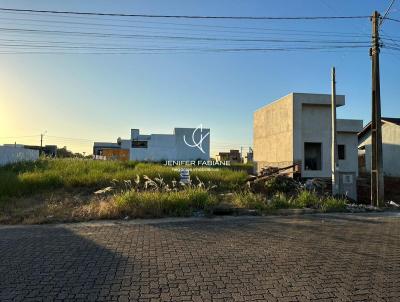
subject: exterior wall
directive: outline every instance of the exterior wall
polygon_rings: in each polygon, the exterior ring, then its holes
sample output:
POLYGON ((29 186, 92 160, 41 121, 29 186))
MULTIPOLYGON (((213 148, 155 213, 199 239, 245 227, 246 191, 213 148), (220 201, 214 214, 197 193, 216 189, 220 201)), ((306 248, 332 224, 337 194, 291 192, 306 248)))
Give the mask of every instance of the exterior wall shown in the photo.
POLYGON ((101 151, 104 149, 119 149, 122 147, 116 143, 98 142, 94 142, 93 151, 93 155, 100 155, 100 151, 101 151))
POLYGON ((358 151, 357 147, 358 143, 357 134, 348 132, 338 132, 337 137, 337 143, 345 145, 345 160, 339 160, 339 172, 355 172, 356 176, 358 176, 358 151))
MULTIPOLYGON (((130 160, 143 161, 183 160, 209 160, 210 148, 210 134, 203 140, 202 145, 204 153, 196 147, 190 147, 185 144, 184 137, 189 144, 193 144, 192 135, 195 130, 194 128, 175 128, 174 134, 162 134, 140 135, 135 131, 135 139, 140 140, 146 140, 148 143, 147 148, 131 148, 130 141, 123 140, 121 147, 125 148, 129 142, 130 156, 130 160)), ((194 141, 199 142, 202 135, 199 130, 194 133, 194 141)), ((203 136, 211 131, 208 129, 203 129, 203 136)))
MULTIPOLYGON (((195 129, 187 128, 175 128, 174 132, 176 141, 177 151, 177 155, 176 159, 181 160, 198 160, 196 159, 205 160, 210 160, 210 134, 203 140, 202 146, 205 153, 202 153, 199 148, 194 147, 190 147, 185 144, 184 139, 184 135, 188 144, 192 144, 195 142, 199 142, 201 138, 201 134, 199 130, 194 133, 194 141, 192 139, 192 135, 195 129)), ((211 129, 203 129, 203 136, 208 132, 209 134, 211 129)))
POLYGON ((175 137, 172 135, 167 135, 155 134, 150 136, 150 139, 145 139, 140 136, 136 139, 141 140, 146 140, 148 143, 147 148, 130 148, 130 159, 137 161, 153 161, 170 160, 174 160, 176 156, 176 150, 175 137))
POLYGON ((12 147, 0 146, 0 166, 6 165, 6 164, 24 161, 33 161, 38 159, 39 157, 39 150, 32 150, 19 147, 12 147))
POLYGON ((274 166, 281 167, 293 164, 293 95, 290 94, 270 104, 261 108, 254 113, 253 126, 253 148, 254 160, 257 172, 259 172, 264 166, 274 166))
MULTIPOLYGON (((331 177, 331 164, 332 166, 331 151, 332 130, 331 123, 331 108, 327 106, 302 104, 302 127, 301 131, 302 135, 302 143, 299 139, 300 145, 298 149, 302 149, 302 153, 304 152, 304 142, 312 142, 321 143, 322 147, 322 169, 318 171, 309 170, 305 170, 304 163, 304 154, 302 154, 302 176, 306 178, 311 177, 331 177)), ((339 172, 354 172, 358 176, 358 144, 357 133, 355 130, 362 128, 362 121, 346 120, 337 119, 337 145, 341 144, 345 145, 345 160, 339 160, 339 172), (352 132, 343 132, 343 130, 352 130, 352 132)))
MULTIPOLYGON (((293 93, 293 108, 294 112, 293 121, 294 125, 293 132, 293 137, 294 141, 293 146, 293 154, 295 162, 302 162, 302 177, 315 177, 307 175, 308 173, 303 174, 304 168, 304 142, 306 141, 303 137, 303 114, 302 116, 304 106, 314 106, 314 112, 315 114, 319 114, 315 110, 317 108, 328 108, 322 113, 327 120, 319 119, 317 123, 310 123, 309 127, 315 131, 322 125, 328 124, 329 130, 331 126, 331 114, 330 110, 331 102, 331 95, 326 94, 293 93), (329 114, 326 113, 328 109, 329 114)), ((337 107, 345 105, 345 95, 337 95, 336 99, 337 103, 337 107)), ((322 160, 327 159, 327 154, 323 155, 322 160)), ((327 126, 323 126, 323 132, 326 132, 327 126)), ((313 112, 309 112, 309 116, 313 116, 313 112)), ((311 132, 306 129, 307 134, 311 132)), ((329 151, 330 149, 330 142, 329 144, 329 151)), ((330 152, 328 156, 330 159, 330 152)), ((313 108, 310 107, 311 111, 313 108)), ((326 161, 325 166, 327 166, 326 161)), ((329 133, 330 137, 331 133, 329 133)), ((326 146, 326 139, 325 144, 326 146)))
MULTIPOLYGON (((388 176, 393 176, 400 177, 400 160, 399 162, 400 154, 400 126, 395 124, 385 122, 382 126, 382 138, 383 166, 384 174, 388 176)), ((359 147, 365 146, 365 167, 367 172, 371 172, 371 157, 372 153, 371 146, 371 136, 370 131, 363 139, 360 143, 359 147)))
POLYGON ((121 149, 103 149, 102 154, 107 160, 115 160, 128 161, 129 159, 129 150, 121 149))
POLYGON ((301 159, 302 163, 302 177, 331 177, 331 114, 330 107, 321 105, 315 105, 303 104, 301 114, 301 139, 297 140, 298 145, 296 145, 296 149, 302 153, 301 159), (317 143, 321 143, 321 170, 316 171, 312 170, 305 170, 304 155, 304 142, 317 143))
MULTIPOLYGON (((315 177, 331 177, 331 138, 332 140, 331 125, 332 121, 331 114, 331 96, 327 94, 316 94, 294 93, 294 162, 302 161, 302 177, 308 178, 315 177), (304 170, 304 142, 317 142, 321 143, 322 152, 321 157, 321 171, 304 170)), ((354 172, 358 174, 357 135, 362 128, 362 120, 351 120, 337 119, 337 140, 338 144, 344 144, 348 155, 344 161, 339 161, 339 167, 344 172, 354 172)), ((342 95, 337 95, 337 107, 345 105, 345 97, 342 95)))

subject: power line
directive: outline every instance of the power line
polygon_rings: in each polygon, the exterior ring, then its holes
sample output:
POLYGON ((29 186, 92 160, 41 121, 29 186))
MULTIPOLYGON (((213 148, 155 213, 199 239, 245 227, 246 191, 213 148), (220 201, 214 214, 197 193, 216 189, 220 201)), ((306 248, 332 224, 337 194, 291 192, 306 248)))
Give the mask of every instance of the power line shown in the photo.
MULTIPOLYGON (((62 25, 55 25, 53 22, 67 24, 78 25, 110 27, 124 28, 145 29, 154 29, 170 31, 171 30, 185 31, 198 32, 198 31, 203 32, 203 31, 215 33, 220 33, 251 34, 280 34, 285 33, 285 35, 291 35, 324 36, 330 36, 328 37, 336 36, 341 37, 345 36, 350 37, 369 37, 369 35, 349 32, 320 31, 306 30, 301 31, 292 29, 271 28, 251 27, 227 26, 188 24, 164 22, 153 22, 145 21, 146 24, 157 24, 176 25, 189 27, 190 28, 174 27, 176 28, 166 27, 143 26, 133 25, 110 24, 77 22, 72 22, 57 20, 46 20, 26 19, 4 18, 0 17, 0 20, 13 20, 12 24, 16 24, 16 20, 32 22, 50 23, 52 24, 35 24, 35 26, 50 26, 53 28, 56 26, 66 28, 62 25), (229 29, 237 29, 235 30, 216 30, 220 28, 229 29), (213 29, 205 29, 202 27, 211 28, 213 29), (248 30, 258 30, 256 31, 250 31, 248 30)), ((32 26, 32 24, 20 23, 18 25, 32 26)), ((142 21, 130 21, 133 22, 144 22, 142 21)))
POLYGON ((386 20, 394 21, 395 22, 399 22, 400 24, 400 20, 398 19, 390 18, 386 18, 386 20))
POLYGON ((23 136, 14 136, 4 137, 0 137, 0 139, 9 139, 13 138, 11 139, 17 138, 21 138, 34 137, 38 137, 41 135, 39 134, 35 135, 23 136))
POLYGON ((379 23, 380 27, 389 13, 395 1, 396 0, 392 0, 389 6, 385 12, 379 23))
POLYGON ((103 16, 122 17, 129 17, 152 18, 166 18, 189 19, 226 19, 249 20, 310 20, 333 19, 359 19, 368 18, 371 16, 307 16, 285 17, 256 16, 206 16, 184 15, 165 15, 143 14, 135 14, 113 13, 89 12, 69 11, 47 10, 21 9, 9 8, 0 8, 0 11, 23 12, 33 13, 37 13, 71 15, 103 16))

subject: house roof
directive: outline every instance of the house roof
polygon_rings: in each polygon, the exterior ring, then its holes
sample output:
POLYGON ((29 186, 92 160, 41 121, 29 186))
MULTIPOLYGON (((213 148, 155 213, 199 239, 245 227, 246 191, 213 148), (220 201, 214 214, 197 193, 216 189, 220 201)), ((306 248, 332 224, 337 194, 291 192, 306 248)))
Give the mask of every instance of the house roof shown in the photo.
POLYGON ((384 121, 392 123, 399 125, 400 125, 400 118, 396 118, 382 117, 381 119, 384 121))
MULTIPOLYGON (((400 118, 382 117, 381 118, 381 119, 383 123, 386 122, 392 123, 400 126, 400 118)), ((363 136, 369 131, 371 126, 371 122, 369 122, 363 129, 362 131, 358 133, 358 136, 359 138, 363 136)))

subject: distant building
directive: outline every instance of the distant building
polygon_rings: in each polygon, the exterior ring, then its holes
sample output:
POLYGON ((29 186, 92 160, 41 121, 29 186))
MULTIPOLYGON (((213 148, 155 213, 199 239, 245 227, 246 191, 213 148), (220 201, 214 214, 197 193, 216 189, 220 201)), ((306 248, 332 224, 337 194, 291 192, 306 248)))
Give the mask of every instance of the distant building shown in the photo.
MULTIPOLYGON (((291 93, 257 110, 254 114, 254 159, 257 171, 267 166, 283 167, 299 163, 301 168, 300 177, 305 178, 331 178, 331 96, 327 94, 291 93)), ((357 134, 362 128, 362 120, 337 119, 337 138, 339 158, 339 180, 342 192, 355 199, 356 195, 356 178, 358 174, 358 166, 357 151, 358 141, 357 134)), ((345 105, 345 97, 340 94, 337 98, 337 107, 345 105)))
POLYGON ((219 154, 217 156, 217 160, 222 161, 229 161, 233 163, 233 162, 240 163, 242 162, 241 154, 240 154, 239 150, 231 150, 228 152, 219 152, 219 154))
POLYGON ((247 154, 245 158, 246 158, 246 163, 252 163, 253 161, 253 149, 251 148, 249 148, 249 152, 248 150, 247 154))
MULTIPOLYGON (((384 175, 400 177, 400 118, 392 118, 382 117, 382 146, 383 168, 384 175)), ((371 172, 371 155, 372 151, 371 146, 371 123, 368 123, 358 135, 359 162, 360 172, 371 172)))
POLYGON ((116 154, 117 150, 125 150, 129 155, 129 160, 142 161, 150 161, 157 162, 167 160, 174 160, 178 161, 189 160, 209 160, 210 148, 210 129, 192 128, 175 128, 173 134, 154 134, 146 135, 140 134, 139 129, 131 129, 131 135, 130 139, 118 139, 116 143, 95 142, 93 148, 93 154, 96 156, 104 156, 108 152, 116 154))
POLYGON ((4 146, 11 147, 18 147, 33 150, 38 150, 40 154, 41 149, 44 156, 55 157, 57 156, 57 145, 46 145, 42 147, 41 146, 33 145, 14 144, 4 144, 4 146))
POLYGON ((15 145, 8 145, 0 146, 0 166, 1 166, 13 163, 27 161, 33 161, 38 159, 39 157, 39 152, 38 150, 34 150, 23 148, 25 147, 18 146, 14 144, 15 145))

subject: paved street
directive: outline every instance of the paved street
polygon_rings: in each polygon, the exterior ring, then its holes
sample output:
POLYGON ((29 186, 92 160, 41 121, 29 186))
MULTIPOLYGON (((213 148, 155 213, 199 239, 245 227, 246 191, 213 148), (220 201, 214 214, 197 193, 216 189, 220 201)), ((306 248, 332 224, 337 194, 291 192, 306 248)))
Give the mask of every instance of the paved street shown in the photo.
POLYGON ((157 223, 136 224, 131 222, 101 222, 95 223, 35 226, 0 226, 0 301, 59 301, 63 300, 86 301, 318 301, 400 301, 400 216, 388 215, 343 215, 319 216, 231 218, 182 220, 157 223))

